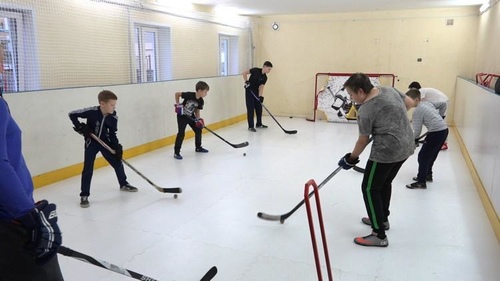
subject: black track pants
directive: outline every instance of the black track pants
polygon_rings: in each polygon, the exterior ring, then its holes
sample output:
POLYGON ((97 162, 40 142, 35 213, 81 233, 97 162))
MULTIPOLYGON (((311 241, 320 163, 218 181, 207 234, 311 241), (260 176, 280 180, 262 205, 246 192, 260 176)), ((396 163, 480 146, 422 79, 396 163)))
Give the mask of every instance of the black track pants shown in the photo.
POLYGON ((388 217, 390 213, 389 209, 392 190, 392 181, 396 176, 405 160, 393 163, 381 163, 368 160, 365 170, 362 186, 363 199, 364 199, 366 210, 372 224, 373 231, 377 233, 379 237, 385 237, 385 229, 383 223, 388 221, 388 217))

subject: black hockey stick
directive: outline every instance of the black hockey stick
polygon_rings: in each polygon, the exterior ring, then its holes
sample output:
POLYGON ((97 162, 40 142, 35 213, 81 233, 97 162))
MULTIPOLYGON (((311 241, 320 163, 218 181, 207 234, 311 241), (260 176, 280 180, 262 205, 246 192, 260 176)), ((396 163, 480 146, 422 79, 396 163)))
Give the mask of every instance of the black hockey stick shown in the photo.
MULTIPOLYGON (((203 128, 205 129, 219 138, 226 143, 234 148, 241 148, 245 147, 249 145, 250 144, 246 141, 242 143, 237 144, 233 144, 229 142, 203 124, 203 128)), ((185 115, 187 117, 193 121, 196 122, 196 120, 189 116, 185 115)))
MULTIPOLYGON (((260 212, 256 215, 260 218, 266 220, 274 221, 278 221, 278 220, 283 224, 285 220, 289 217, 305 203, 305 199, 303 199, 300 203, 295 206, 292 210, 287 213, 280 215, 271 215, 264 213, 260 212)), ((322 188, 329 180, 339 172, 342 168, 340 165, 336 170, 331 173, 318 187, 318 190, 322 188)), ((311 198, 314 193, 314 190, 309 193, 309 198, 311 198)))
POLYGON ((216 266, 214 266, 199 280, 202 281, 209 281, 217 274, 218 270, 216 266))
POLYGON ((423 143, 421 144, 425 143, 425 139, 422 139, 427 136, 429 132, 426 132, 416 139, 417 143, 416 142, 416 147, 418 147, 420 142, 421 143, 423 143))
POLYGON ((297 130, 288 130, 284 129, 274 116, 271 113, 264 104, 260 102, 259 98, 254 94, 252 90, 249 90, 250 92, 257 100, 268 113, 279 126, 286 134, 296 134, 297 132, 297 130))
POLYGON ((365 171, 365 169, 355 165, 353 168, 353 170, 354 170, 360 173, 364 173, 365 171))
MULTIPOLYGON (((77 259, 114 272, 139 280, 154 281, 158 281, 158 280, 124 268, 118 266, 105 261, 99 260, 87 255, 63 246, 58 246, 58 252, 59 254, 77 259)), ((214 265, 202 278, 200 281, 208 281, 212 279, 217 273, 217 269, 214 265)))
MULTIPOLYGON (((354 170, 358 172, 363 173, 365 172, 365 169, 357 166, 356 165, 353 167, 353 171, 354 170)), ((420 140, 423 138, 429 133, 427 132, 425 133, 416 139, 419 143, 423 143, 424 141, 420 140)), ((370 138, 370 143, 372 139, 373 138, 370 138)), ((418 148, 418 145, 417 146, 418 148)))
MULTIPOLYGON (((151 185, 156 188, 159 192, 166 193, 175 193, 174 198, 177 198, 177 193, 182 193, 182 189, 180 187, 168 188, 164 188, 159 186, 154 183, 124 159, 122 157, 121 161, 125 164, 145 180, 151 185)), ((113 154, 117 153, 103 141, 92 133, 89 135, 100 144, 107 150, 113 154)))
MULTIPOLYGON (((353 170, 354 170, 360 173, 364 173, 365 171, 365 169, 355 165, 353 168, 353 170)), ((368 144, 372 141, 372 137, 370 137, 369 140, 368 144)))
POLYGON ((229 142, 210 129, 208 127, 204 126, 203 128, 210 132, 228 144, 234 148, 241 148, 245 147, 249 145, 250 144, 246 141, 242 143, 237 144, 233 144, 229 142))

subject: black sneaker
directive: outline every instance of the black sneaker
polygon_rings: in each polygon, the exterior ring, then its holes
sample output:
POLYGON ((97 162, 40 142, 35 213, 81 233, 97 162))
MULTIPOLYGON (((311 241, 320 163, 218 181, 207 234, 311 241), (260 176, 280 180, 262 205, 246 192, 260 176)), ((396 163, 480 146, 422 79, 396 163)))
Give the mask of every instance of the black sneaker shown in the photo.
POLYGON ((120 188, 121 191, 133 192, 137 192, 138 190, 137 188, 127 183, 127 184, 121 187, 120 188))
POLYGON ((406 185, 407 188, 414 189, 425 189, 427 188, 426 185, 425 181, 424 183, 423 183, 416 182, 406 185))
POLYGON ((256 129, 254 128, 249 128, 248 130, 252 132, 256 132, 256 129))
MULTIPOLYGON (((427 175, 426 180, 426 182, 433 182, 433 178, 432 175, 427 175)), ((413 177, 414 182, 415 181, 418 181, 418 177, 413 177)))
POLYGON ((81 196, 80 206, 83 208, 88 208, 89 206, 88 196, 81 196))
POLYGON ((206 149, 202 147, 198 147, 194 150, 197 152, 202 153, 207 153, 210 152, 206 149))
MULTIPOLYGON (((368 217, 364 217, 360 220, 365 224, 371 226, 371 222, 369 218, 368 217)), ((384 226, 386 231, 390 229, 390 223, 388 221, 383 223, 384 226)))
POLYGON ((258 125, 255 127, 260 128, 268 128, 268 126, 266 125, 258 125))
POLYGON ((178 160, 182 160, 184 158, 179 154, 181 153, 174 153, 174 158, 178 160))

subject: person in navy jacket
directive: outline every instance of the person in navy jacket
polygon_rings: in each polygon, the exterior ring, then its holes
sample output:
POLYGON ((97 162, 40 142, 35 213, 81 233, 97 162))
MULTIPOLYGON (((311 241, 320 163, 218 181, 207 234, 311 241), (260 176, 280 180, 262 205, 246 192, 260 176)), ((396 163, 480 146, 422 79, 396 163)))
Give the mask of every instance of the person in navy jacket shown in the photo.
POLYGON ((90 196, 90 189, 96 155, 99 151, 103 156, 114 169, 118 180, 119 186, 121 191, 135 192, 139 190, 128 183, 127 179, 121 159, 122 159, 123 149, 116 135, 118 119, 115 109, 117 101, 117 97, 112 91, 104 90, 98 94, 98 99, 99 105, 72 111, 68 114, 73 124, 75 131, 84 136, 85 140, 84 163, 81 182, 80 205, 83 208, 89 207, 88 197, 90 196), (117 152, 113 154, 92 138, 90 134, 93 134, 117 152), (86 123, 80 122, 79 118, 86 119, 86 123))

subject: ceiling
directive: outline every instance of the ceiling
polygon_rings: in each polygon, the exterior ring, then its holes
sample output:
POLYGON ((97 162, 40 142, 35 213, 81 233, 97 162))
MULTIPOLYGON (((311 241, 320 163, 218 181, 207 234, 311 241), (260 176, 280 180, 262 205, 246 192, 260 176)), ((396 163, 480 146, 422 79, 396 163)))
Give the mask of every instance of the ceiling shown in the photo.
POLYGON ((243 15, 250 15, 257 16, 261 15, 300 14, 331 13, 361 12, 372 11, 406 10, 411 9, 441 8, 480 5, 487 0, 176 0, 179 1, 184 1, 213 7, 231 10, 232 12, 243 15))

